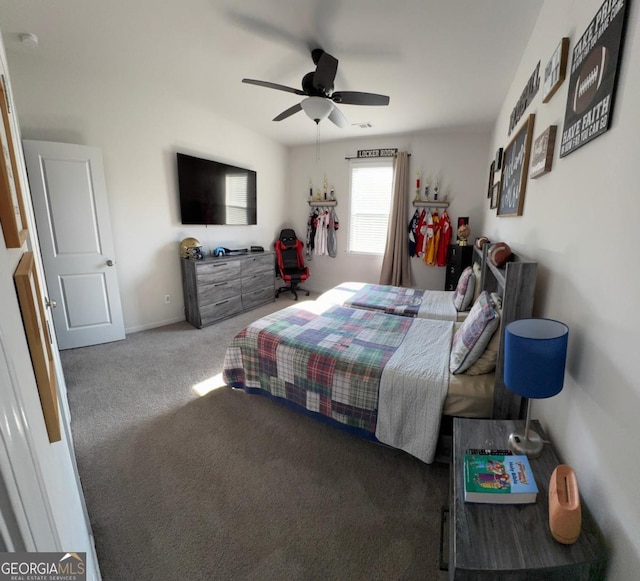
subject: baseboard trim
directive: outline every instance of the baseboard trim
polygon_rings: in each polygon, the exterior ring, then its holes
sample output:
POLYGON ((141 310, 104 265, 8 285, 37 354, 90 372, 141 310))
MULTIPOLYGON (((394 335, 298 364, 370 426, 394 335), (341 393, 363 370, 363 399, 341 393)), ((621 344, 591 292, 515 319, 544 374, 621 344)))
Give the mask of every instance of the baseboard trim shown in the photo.
POLYGON ((148 330, 172 324, 179 322, 185 321, 185 317, 182 316, 148 324, 125 328, 125 334, 128 334, 148 330))

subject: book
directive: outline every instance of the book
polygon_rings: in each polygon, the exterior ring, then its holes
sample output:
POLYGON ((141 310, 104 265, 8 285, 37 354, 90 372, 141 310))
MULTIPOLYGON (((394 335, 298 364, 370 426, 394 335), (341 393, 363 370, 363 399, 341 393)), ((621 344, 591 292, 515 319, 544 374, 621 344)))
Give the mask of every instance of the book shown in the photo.
POLYGON ((464 454, 464 471, 465 483, 464 496, 465 502, 504 504, 514 504, 535 503, 538 490, 528 458, 524 455, 506 455, 464 454))
POLYGON ((495 455, 500 456, 513 455, 513 452, 510 450, 504 450, 486 449, 474 448, 472 449, 467 449, 465 453, 472 455, 495 455))

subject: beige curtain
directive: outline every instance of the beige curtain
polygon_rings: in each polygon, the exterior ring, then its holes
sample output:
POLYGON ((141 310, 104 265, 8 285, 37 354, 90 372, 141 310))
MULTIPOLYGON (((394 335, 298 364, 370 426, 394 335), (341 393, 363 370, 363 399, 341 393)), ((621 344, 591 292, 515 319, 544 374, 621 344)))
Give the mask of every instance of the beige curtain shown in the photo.
POLYGON ((392 208, 389 219, 387 238, 380 278, 380 284, 410 287, 412 283, 408 247, 408 197, 409 175, 409 156, 407 152, 398 152, 394 161, 393 184, 393 193, 392 208))

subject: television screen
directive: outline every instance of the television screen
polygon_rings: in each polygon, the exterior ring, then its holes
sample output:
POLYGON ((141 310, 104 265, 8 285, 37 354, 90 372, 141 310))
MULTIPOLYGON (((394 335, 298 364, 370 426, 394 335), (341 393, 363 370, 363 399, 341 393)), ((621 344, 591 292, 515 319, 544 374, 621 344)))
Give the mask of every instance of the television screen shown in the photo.
POLYGON ((217 225, 257 225, 256 172, 214 161, 177 153, 178 181, 182 224, 217 225))

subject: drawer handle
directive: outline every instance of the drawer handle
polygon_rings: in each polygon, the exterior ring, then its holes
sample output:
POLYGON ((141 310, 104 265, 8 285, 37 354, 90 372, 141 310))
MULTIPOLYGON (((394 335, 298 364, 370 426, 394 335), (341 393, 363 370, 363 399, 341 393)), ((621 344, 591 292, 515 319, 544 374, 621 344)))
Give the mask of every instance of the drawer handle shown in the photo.
POLYGON ((230 301, 228 300, 224 300, 226 301, 220 301, 222 302, 215 303, 215 306, 223 305, 224 304, 230 301))
POLYGON ((217 263, 219 264, 214 264, 213 267, 216 268, 221 266, 225 266, 229 264, 227 263, 217 263))
POLYGON ((213 285, 216 287, 223 286, 229 284, 228 282, 221 282, 223 283, 217 283, 213 285))

